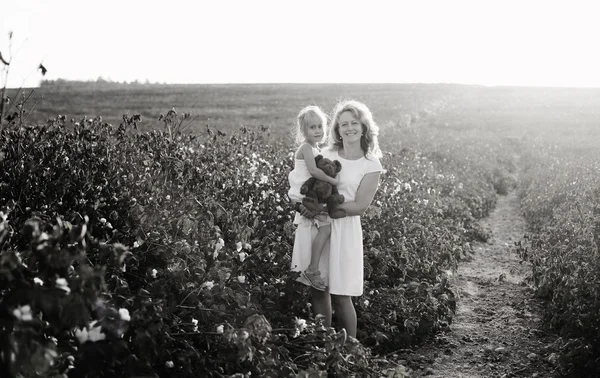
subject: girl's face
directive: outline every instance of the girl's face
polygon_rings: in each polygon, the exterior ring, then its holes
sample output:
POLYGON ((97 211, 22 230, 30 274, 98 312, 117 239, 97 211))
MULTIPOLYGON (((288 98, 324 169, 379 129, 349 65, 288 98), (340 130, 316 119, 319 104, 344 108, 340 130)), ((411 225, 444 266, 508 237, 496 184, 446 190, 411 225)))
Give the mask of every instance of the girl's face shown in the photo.
POLYGON ((339 117, 339 128, 338 126, 339 133, 343 141, 349 143, 353 143, 360 142, 361 137, 363 131, 361 121, 354 117, 352 111, 344 111, 339 117))
POLYGON ((309 122, 305 127, 305 134, 307 142, 314 144, 321 142, 324 136, 324 131, 322 122, 318 119, 314 119, 309 122))

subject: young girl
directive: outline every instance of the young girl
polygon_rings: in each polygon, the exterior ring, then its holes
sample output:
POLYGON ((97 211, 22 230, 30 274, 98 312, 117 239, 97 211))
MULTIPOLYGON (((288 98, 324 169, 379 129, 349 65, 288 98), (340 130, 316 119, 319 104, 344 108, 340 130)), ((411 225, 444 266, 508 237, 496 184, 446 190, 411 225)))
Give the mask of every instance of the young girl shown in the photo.
MULTIPOLYGON (((300 194, 300 189, 303 183, 311 177, 337 185, 339 181, 339 177, 333 178, 329 176, 316 166, 315 158, 320 152, 318 146, 325 138, 327 130, 327 118, 323 111, 317 106, 308 106, 301 110, 297 117, 296 142, 299 146, 295 154, 295 166, 289 175, 290 188, 288 194, 291 200, 297 203, 301 202, 304 196, 300 194)), ((326 285, 318 267, 323 249, 331 233, 330 217, 325 216, 324 220, 309 220, 305 218, 300 221, 301 216, 297 213, 294 223, 311 222, 319 229, 311 247, 311 260, 308 268, 301 273, 301 277, 309 282, 311 286, 318 290, 325 291, 326 285)))

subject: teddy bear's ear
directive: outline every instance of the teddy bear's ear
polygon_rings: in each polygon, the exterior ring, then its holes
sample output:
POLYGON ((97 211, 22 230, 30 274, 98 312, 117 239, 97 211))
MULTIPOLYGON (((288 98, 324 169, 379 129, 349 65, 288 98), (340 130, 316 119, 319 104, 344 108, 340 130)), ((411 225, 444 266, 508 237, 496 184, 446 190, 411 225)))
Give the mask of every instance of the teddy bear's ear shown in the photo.
POLYGON ((335 166, 336 170, 336 173, 339 173, 340 172, 342 167, 340 162, 338 160, 334 160, 333 162, 335 166))
POLYGON ((319 154, 319 156, 318 154, 315 158, 315 162, 318 164, 321 159, 323 159, 323 156, 319 154))

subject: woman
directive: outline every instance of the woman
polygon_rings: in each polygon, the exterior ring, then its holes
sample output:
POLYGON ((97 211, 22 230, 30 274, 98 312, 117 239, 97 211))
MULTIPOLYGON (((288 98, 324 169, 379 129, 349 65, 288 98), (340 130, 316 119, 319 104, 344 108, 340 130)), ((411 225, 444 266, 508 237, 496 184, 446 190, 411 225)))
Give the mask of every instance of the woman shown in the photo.
MULTIPOLYGON (((345 197, 345 202, 339 206, 347 211, 347 218, 331 219, 331 234, 329 242, 329 248, 324 250, 319 265, 319 269, 328 285, 326 292, 311 288, 313 312, 325 316, 325 326, 331 326, 332 304, 342 328, 352 337, 356 337, 357 319, 351 297, 363 295, 363 251, 362 230, 360 217, 367 209, 371 203, 377 190, 382 167, 379 161, 381 154, 378 144, 378 128, 369 109, 361 102, 350 100, 339 102, 334 109, 328 148, 322 152, 323 157, 341 161, 342 169, 339 175, 338 191, 345 197)), ((305 241, 316 235, 316 231, 309 221, 299 224, 296 232, 291 266, 293 271, 302 271, 307 267, 310 260, 310 243, 305 241)), ((310 218, 316 216, 305 209, 301 209, 302 215, 310 218)), ((308 284, 305 280, 298 281, 308 284)))

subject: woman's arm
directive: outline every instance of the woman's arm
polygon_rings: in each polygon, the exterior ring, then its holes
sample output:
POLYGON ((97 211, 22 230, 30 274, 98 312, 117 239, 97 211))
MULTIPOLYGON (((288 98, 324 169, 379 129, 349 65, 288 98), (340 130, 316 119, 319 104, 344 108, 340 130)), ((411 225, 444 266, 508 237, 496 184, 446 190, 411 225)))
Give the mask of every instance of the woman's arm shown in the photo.
POLYGON ((354 201, 346 202, 339 205, 339 208, 346 210, 347 216, 359 216, 364 214, 364 213, 370 205, 378 188, 380 175, 380 172, 372 172, 365 175, 362 180, 357 191, 354 201))
POLYGON ((333 178, 324 173, 321 169, 316 166, 315 159, 312 148, 307 142, 300 147, 300 151, 305 162, 308 170, 311 175, 317 179, 327 182, 333 185, 336 185, 340 182, 338 177, 333 178))

